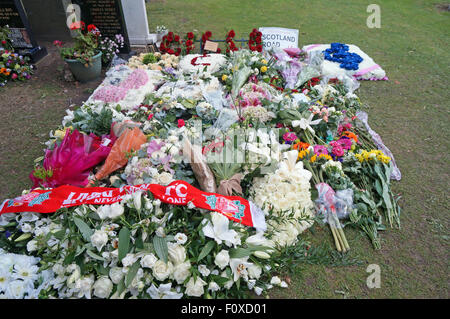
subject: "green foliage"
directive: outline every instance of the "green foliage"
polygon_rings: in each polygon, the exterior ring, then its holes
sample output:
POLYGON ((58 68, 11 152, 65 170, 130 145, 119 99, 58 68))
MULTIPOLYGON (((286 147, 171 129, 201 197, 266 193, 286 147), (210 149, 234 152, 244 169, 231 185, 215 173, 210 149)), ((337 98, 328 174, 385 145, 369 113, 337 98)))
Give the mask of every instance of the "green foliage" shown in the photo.
POLYGON ((84 110, 80 108, 74 111, 74 118, 71 123, 74 128, 79 130, 87 134, 93 133, 98 136, 111 133, 110 132, 112 121, 113 114, 111 110, 105 107, 103 107, 100 113, 96 113, 89 109, 84 110))
POLYGON ((155 63, 159 60, 158 59, 153 53, 147 53, 143 58, 143 63, 147 65, 148 64, 155 63))

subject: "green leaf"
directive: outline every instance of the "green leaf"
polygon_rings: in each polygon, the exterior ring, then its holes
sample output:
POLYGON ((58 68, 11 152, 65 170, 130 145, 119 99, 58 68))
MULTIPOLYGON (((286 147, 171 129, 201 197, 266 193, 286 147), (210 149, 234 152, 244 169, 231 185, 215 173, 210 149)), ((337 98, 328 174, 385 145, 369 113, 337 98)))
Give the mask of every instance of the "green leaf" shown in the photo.
POLYGON ((135 277, 140 266, 140 261, 136 261, 131 267, 128 272, 126 276, 125 283, 125 287, 129 287, 135 277))
POLYGON ((77 217, 73 217, 73 219, 76 225, 80 231, 84 239, 88 242, 92 241, 91 240, 90 238, 94 232, 83 220, 77 217))
POLYGON ((215 245, 215 241, 209 241, 203 248, 200 253, 198 257, 197 262, 198 262, 206 256, 211 252, 215 245))
POLYGON ((168 261, 168 248, 166 239, 158 236, 154 236, 153 239, 153 243, 155 251, 159 258, 165 262, 166 264, 168 261))
POLYGON ((87 255, 88 255, 92 258, 100 261, 104 261, 104 258, 96 254, 90 250, 88 250, 86 251, 87 255))
POLYGON ((229 252, 230 258, 243 258, 249 256, 253 252, 249 249, 241 248, 233 248, 235 249, 230 249, 229 252))
POLYGON ((122 278, 117 287, 117 292, 119 296, 123 291, 124 291, 126 287, 125 286, 125 278, 122 278))
POLYGON ((118 256, 120 262, 127 254, 129 250, 131 233, 130 232, 128 228, 124 227, 120 230, 119 235, 118 256))

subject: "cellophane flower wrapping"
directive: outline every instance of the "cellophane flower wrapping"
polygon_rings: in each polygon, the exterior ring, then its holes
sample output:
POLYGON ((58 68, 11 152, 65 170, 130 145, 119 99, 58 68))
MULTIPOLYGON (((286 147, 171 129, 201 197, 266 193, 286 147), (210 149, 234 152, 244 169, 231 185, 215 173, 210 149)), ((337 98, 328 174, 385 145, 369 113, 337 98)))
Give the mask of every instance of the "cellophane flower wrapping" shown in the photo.
POLYGON ((53 149, 47 149, 45 153, 45 158, 43 164, 43 168, 47 170, 51 170, 52 175, 44 180, 37 178, 34 174, 34 170, 30 175, 34 188, 40 186, 52 188, 67 184, 75 186, 83 187, 87 185, 89 175, 93 168, 105 160, 110 152, 115 138, 114 136, 107 140, 92 134, 87 135, 82 133, 75 129, 73 132, 67 131, 61 143, 53 149))

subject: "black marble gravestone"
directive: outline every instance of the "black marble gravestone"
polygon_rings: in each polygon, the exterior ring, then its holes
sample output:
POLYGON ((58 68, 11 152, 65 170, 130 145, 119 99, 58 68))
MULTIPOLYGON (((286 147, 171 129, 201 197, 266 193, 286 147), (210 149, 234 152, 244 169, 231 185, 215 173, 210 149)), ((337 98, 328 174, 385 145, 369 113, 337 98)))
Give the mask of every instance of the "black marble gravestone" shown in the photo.
POLYGON ((10 38, 12 42, 12 45, 16 52, 22 55, 26 55, 30 56, 32 62, 35 63, 47 54, 47 50, 45 48, 38 45, 34 37, 24 8, 20 0, 0 0, 0 25, 3 26, 8 25, 11 31, 10 38))
POLYGON ((114 38, 116 34, 121 34, 124 38, 124 48, 122 48, 121 53, 129 54, 131 49, 122 8, 121 0, 72 0, 72 3, 80 6, 81 12, 81 21, 85 21, 86 25, 93 24, 99 29, 103 37, 114 38))

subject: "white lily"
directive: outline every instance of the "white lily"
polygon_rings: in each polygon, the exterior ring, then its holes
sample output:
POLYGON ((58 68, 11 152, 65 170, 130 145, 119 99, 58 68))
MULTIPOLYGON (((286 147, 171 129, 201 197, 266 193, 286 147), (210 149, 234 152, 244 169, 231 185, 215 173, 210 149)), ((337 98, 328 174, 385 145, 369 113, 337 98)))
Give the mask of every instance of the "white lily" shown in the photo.
POLYGON ((229 247, 232 245, 240 245, 241 241, 239 235, 235 230, 229 229, 229 222, 228 218, 221 214, 216 212, 212 213, 212 224, 209 220, 206 224, 202 229, 205 236, 212 238, 219 244, 223 242, 229 247))
POLYGON ((313 122, 312 118, 314 117, 314 114, 311 114, 308 119, 303 118, 299 120, 296 120, 292 121, 292 126, 295 127, 299 127, 304 130, 308 129, 310 132, 314 134, 315 132, 311 125, 315 125, 319 124, 322 120, 323 119, 314 120, 313 122))
POLYGON ((230 267, 232 271, 234 276, 233 278, 235 282, 241 277, 245 279, 248 279, 248 267, 252 266, 252 263, 247 262, 248 258, 249 257, 245 257, 243 258, 234 258, 230 259, 230 267))

